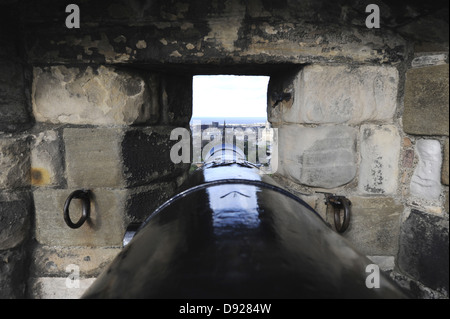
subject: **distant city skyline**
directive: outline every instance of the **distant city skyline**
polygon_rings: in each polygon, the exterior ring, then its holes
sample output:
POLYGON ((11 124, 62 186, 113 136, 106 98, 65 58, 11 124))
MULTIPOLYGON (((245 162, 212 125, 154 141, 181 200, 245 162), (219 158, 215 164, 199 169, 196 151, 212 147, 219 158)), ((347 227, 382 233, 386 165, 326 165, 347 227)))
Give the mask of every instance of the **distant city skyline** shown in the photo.
POLYGON ((245 76, 223 75, 215 76, 194 76, 193 81, 193 118, 204 117, 212 118, 217 117, 223 118, 230 117, 267 117, 266 105, 267 103, 267 89, 269 78, 268 76, 245 76))

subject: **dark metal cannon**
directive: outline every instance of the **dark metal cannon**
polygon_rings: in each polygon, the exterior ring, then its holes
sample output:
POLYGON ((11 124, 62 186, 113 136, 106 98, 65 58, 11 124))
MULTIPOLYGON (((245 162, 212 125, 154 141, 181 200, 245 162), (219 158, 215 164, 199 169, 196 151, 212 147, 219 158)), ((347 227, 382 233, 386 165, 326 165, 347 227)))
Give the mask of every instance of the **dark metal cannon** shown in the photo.
POLYGON ((185 184, 182 191, 162 205, 145 220, 131 241, 86 292, 83 298, 344 298, 405 298, 404 294, 386 277, 380 272, 379 288, 371 288, 366 285, 367 276, 366 267, 373 263, 359 253, 340 235, 331 229, 313 209, 300 199, 280 187, 267 175, 261 174, 259 169, 242 159, 242 152, 232 146, 224 146, 211 155, 202 168, 194 172, 185 184))

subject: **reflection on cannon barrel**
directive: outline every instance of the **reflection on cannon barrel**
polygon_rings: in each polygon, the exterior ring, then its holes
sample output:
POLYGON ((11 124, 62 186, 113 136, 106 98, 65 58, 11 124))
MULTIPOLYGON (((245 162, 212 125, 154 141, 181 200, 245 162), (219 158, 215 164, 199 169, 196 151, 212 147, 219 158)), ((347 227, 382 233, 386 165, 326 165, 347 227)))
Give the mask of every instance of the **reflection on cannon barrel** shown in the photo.
POLYGON ((280 187, 267 175, 261 174, 259 169, 244 160, 243 152, 232 145, 223 145, 212 150, 204 165, 190 176, 180 192, 161 206, 146 219, 130 242, 86 292, 83 298, 299 298, 406 298, 399 288, 380 272, 379 288, 371 288, 366 285, 367 276, 366 267, 373 263, 358 252, 340 235, 331 229, 314 210, 301 200, 280 187))

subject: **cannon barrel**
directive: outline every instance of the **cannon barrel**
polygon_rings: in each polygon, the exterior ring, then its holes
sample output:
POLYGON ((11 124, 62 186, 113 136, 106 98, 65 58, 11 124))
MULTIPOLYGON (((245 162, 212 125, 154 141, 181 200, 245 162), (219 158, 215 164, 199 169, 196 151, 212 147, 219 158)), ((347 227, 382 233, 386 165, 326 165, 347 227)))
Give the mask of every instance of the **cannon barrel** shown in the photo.
POLYGON ((197 170, 190 176, 180 192, 162 205, 147 218, 130 242, 84 294, 84 298, 295 298, 405 298, 404 292, 380 272, 379 288, 370 288, 367 284, 369 274, 366 269, 372 262, 353 248, 347 240, 330 228, 318 214, 302 200, 280 187, 267 175, 261 174, 259 169, 242 159, 244 153, 234 146, 223 145, 221 149, 212 150, 203 167, 197 170))

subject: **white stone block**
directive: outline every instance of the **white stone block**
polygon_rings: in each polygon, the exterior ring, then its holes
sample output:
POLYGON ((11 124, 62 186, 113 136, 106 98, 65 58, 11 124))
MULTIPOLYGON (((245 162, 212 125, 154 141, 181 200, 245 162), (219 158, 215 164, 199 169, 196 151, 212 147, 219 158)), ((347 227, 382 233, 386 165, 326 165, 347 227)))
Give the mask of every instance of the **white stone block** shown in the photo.
POLYGON ((396 127, 392 125, 361 125, 361 160, 359 178, 359 191, 364 194, 392 194, 396 192, 399 169, 398 164, 400 152, 400 136, 396 127))
POLYGON ((435 200, 439 198, 441 191, 441 176, 442 154, 440 142, 436 140, 421 139, 416 142, 416 152, 419 158, 419 162, 415 170, 411 180, 410 189, 412 195, 425 199, 435 200))
MULTIPOLYGON (((279 111, 282 115, 282 120, 289 123, 309 123, 313 124, 340 123, 356 124, 368 121, 377 121, 392 122, 397 105, 397 96, 399 76, 396 68, 384 66, 362 66, 354 68, 347 66, 327 66, 311 65, 304 68, 297 76, 294 81, 294 98, 292 106, 280 104, 283 109, 279 111)), ((273 109, 274 114, 278 111, 273 109)))
POLYGON ((279 167, 278 172, 283 175, 291 178, 295 181, 305 185, 317 187, 332 188, 343 185, 353 180, 356 174, 356 129, 346 126, 324 126, 313 128, 294 125, 285 125, 279 129, 279 167))

